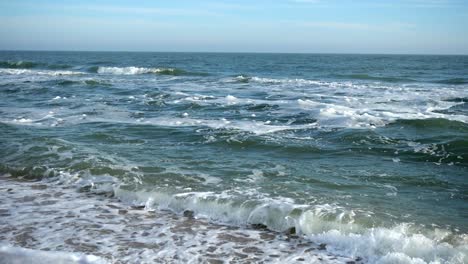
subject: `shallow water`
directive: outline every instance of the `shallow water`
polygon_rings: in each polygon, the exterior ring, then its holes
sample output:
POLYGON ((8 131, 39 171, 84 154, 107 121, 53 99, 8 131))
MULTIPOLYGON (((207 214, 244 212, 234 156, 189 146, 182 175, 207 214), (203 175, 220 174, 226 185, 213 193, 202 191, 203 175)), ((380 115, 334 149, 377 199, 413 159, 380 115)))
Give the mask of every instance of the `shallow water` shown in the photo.
POLYGON ((195 219, 189 216, 178 216, 168 211, 144 210, 140 207, 130 207, 122 203, 117 199, 85 192, 77 192, 67 187, 33 182, 21 182, 0 178, 1 190, 4 194, 0 211, 2 222, 0 226, 0 241, 8 241, 18 247, 33 248, 39 251, 17 253, 18 248, 0 248, 0 263, 37 263, 37 258, 46 263, 175 263, 251 263, 285 263, 317 262, 326 263, 342 263, 350 261, 361 262, 361 258, 328 253, 326 244, 316 244, 304 238, 275 232, 261 228, 249 229, 210 223, 202 219, 195 219), (36 257, 50 251, 57 251, 60 255, 36 257), (67 252, 78 252, 82 255, 75 256, 67 252), (74 262, 66 259, 72 257, 79 258, 74 262), (65 258, 62 262, 60 257, 65 258))
POLYGON ((142 204, 148 209, 167 209, 180 214, 186 210, 194 211, 195 217, 216 223, 245 228, 252 224, 263 224, 272 230, 282 232, 294 226, 300 235, 316 243, 327 243, 334 253, 361 257, 370 262, 385 261, 392 257, 407 261, 462 263, 468 259, 468 187, 467 182, 468 168, 468 56, 262 54, 34 52, 0 52, 0 162, 0 173, 18 177, 111 192, 126 204, 142 204))

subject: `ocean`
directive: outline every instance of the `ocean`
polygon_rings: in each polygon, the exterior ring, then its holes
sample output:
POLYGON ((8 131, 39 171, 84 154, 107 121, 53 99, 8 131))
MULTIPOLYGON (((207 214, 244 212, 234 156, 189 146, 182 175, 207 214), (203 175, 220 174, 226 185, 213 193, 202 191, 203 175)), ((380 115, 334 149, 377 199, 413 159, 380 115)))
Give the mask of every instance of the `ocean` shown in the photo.
POLYGON ((468 56, 303 54, 201 53, 52 52, 1 51, 0 57, 0 173, 3 179, 2 200, 9 201, 0 206, 0 244, 4 244, 3 253, 15 248, 91 254, 109 262, 149 263, 153 261, 182 262, 239 261, 263 262, 323 261, 336 264, 351 261, 369 263, 468 263, 468 56), (165 242, 154 248, 134 246, 132 252, 119 250, 118 238, 128 243, 160 243, 159 231, 166 226, 165 242), (101 209, 112 203, 105 218, 75 210, 84 206, 101 209), (84 221, 102 232, 93 239, 79 223, 84 221), (42 190, 46 196, 42 202, 20 200, 42 190), (204 232, 213 239, 213 250, 208 252, 208 244, 199 243, 204 232), (31 239, 17 239, 27 225, 31 239), (299 242, 317 245, 311 250, 298 246, 299 242), (51 213, 37 214, 42 207, 51 207, 51 213), (103 232, 107 225, 113 225, 113 232, 103 232), (71 237, 82 242, 63 243, 71 237), (181 242, 168 235, 171 229, 181 242), (238 249, 244 244, 256 250, 238 249), (77 211, 75 217, 67 218, 66 214, 77 211), (86 248, 75 247, 86 243, 93 245, 86 248), (124 217, 120 224, 113 217, 124 217), (148 220, 145 215, 159 215, 148 220))

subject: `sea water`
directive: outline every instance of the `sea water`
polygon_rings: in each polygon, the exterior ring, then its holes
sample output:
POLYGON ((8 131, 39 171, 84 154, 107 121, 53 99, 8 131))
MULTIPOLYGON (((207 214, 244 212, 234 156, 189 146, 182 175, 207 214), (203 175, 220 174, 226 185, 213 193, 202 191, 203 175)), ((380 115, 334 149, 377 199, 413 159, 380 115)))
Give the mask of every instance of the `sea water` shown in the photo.
MULTIPOLYGON (((49 185, 70 187, 95 193, 110 193, 124 205, 144 205, 147 211, 182 213, 189 211, 207 223, 234 227, 248 235, 253 225, 261 225, 274 232, 285 232, 294 228, 298 236, 314 243, 326 244, 329 253, 356 258, 366 262, 449 263, 467 263, 468 256, 468 56, 301 54, 56 52, 24 52, 0 51, 0 174, 19 179, 38 180, 49 185)), ((14 239, 5 238, 6 245, 17 246, 14 239)))

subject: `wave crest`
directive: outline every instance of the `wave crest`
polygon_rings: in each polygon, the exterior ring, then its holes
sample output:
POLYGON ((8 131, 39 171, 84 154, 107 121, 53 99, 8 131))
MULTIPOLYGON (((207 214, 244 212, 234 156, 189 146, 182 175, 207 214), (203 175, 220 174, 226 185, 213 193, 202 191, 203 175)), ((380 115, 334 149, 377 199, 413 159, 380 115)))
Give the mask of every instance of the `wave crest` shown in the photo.
POLYGON ((0 74, 17 75, 45 75, 52 76, 73 75, 79 75, 84 74, 83 72, 73 71, 67 71, 59 70, 61 71, 45 70, 40 70, 20 69, 1 69, 0 67, 0 74))
POLYGON ((447 263, 465 263, 468 259, 468 249, 465 238, 454 234, 447 230, 437 229, 433 230, 423 229, 410 224, 400 224, 393 226, 368 226, 362 214, 333 205, 326 204, 311 206, 296 205, 287 200, 283 201, 266 199, 262 201, 254 201, 250 200, 238 201, 228 193, 197 192, 183 193, 173 195, 165 193, 140 191, 140 192, 127 191, 118 187, 113 190, 117 197, 126 202, 145 206, 147 210, 157 209, 168 209, 180 213, 189 210, 198 216, 206 218, 216 222, 227 223, 244 226, 249 225, 264 225, 274 231, 284 231, 293 228, 300 234, 304 235, 314 241, 328 245, 327 249, 337 254, 343 254, 362 257, 372 263, 380 262, 387 263, 391 260, 411 260, 405 263, 430 263, 434 262, 447 263))
POLYGON ((462 84, 468 84, 468 79, 466 78, 451 78, 453 79, 448 79, 440 80, 436 81, 436 83, 445 84, 459 85, 462 84))
POLYGON ((132 66, 126 67, 108 67, 100 66, 98 67, 92 67, 90 71, 94 71, 99 74, 103 74, 124 75, 130 75, 149 74, 172 75, 181 75, 187 73, 181 69, 173 68, 154 68, 136 67, 132 66))
POLYGON ((25 69, 30 68, 32 68, 38 65, 38 63, 36 63, 28 61, 0 61, 0 67, 7 68, 17 69, 21 68, 25 69))

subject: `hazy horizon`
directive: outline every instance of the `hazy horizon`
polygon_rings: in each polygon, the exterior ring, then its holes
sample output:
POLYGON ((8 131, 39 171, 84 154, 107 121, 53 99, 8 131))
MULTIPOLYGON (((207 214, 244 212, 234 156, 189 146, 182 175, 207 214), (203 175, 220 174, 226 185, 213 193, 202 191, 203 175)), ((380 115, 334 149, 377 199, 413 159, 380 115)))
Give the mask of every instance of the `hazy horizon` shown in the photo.
POLYGON ((257 51, 194 51, 186 50, 175 51, 153 50, 143 50, 139 51, 125 50, 50 50, 44 49, 45 50, 40 50, 12 49, 6 49, 4 50, 0 50, 0 52, 61 52, 68 53, 66 52, 74 53, 72 52, 94 53, 92 52, 99 53, 186 53, 227 54, 275 54, 282 55, 280 54, 315 55, 313 54, 322 55, 375 55, 396 56, 400 55, 417 56, 468 56, 468 54, 458 53, 449 53, 445 54, 437 53, 366 53, 364 52, 360 53, 338 52, 331 53, 329 52, 279 52, 257 51))
POLYGON ((468 54, 468 39, 464 25, 468 24, 468 4, 458 0, 439 0, 423 1, 417 0, 395 1, 358 1, 285 0, 272 3, 265 1, 200 1, 196 3, 189 1, 155 3, 151 1, 142 1, 137 4, 127 1, 84 1, 80 2, 47 0, 35 1, 0 2, 0 34, 4 37, 0 43, 0 50, 73 51, 178 52, 291 53, 348 54, 412 54, 459 55, 468 54))

